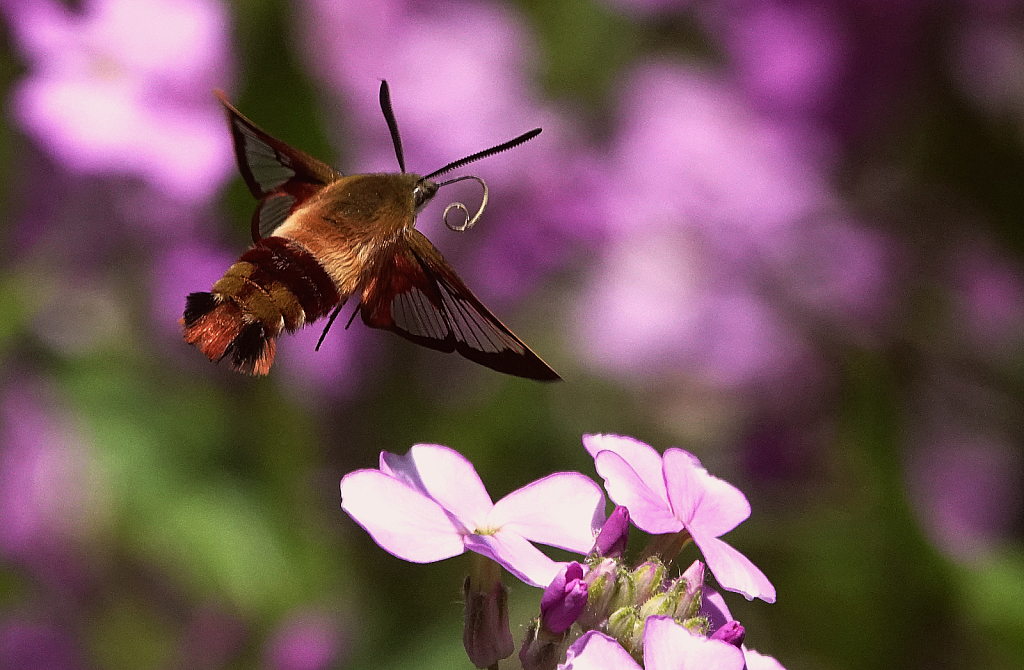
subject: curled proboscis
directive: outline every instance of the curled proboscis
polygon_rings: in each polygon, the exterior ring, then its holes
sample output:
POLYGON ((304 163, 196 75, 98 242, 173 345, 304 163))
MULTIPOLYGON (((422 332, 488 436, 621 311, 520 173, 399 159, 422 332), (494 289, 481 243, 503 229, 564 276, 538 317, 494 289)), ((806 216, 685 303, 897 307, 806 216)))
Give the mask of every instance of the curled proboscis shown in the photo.
POLYGON ((475 180, 480 184, 483 190, 483 195, 481 203, 476 213, 470 216, 468 208, 462 202, 453 202, 446 207, 443 214, 443 219, 446 226, 450 229, 457 232, 462 232, 474 226, 480 218, 488 202, 488 189, 485 182, 481 178, 471 175, 467 175, 440 183, 438 186, 442 186, 469 179, 475 180), (464 219, 459 223, 453 223, 449 218, 449 214, 452 209, 456 209, 464 212, 464 219))

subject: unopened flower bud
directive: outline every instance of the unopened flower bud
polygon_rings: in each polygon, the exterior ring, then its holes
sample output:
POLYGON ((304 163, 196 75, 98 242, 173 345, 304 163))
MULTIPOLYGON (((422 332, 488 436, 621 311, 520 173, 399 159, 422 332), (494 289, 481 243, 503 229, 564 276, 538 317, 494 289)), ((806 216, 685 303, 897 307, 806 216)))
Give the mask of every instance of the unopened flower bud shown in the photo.
POLYGON ((722 640, 740 648, 745 637, 745 629, 737 620, 731 620, 716 630, 710 637, 714 639, 722 640))
POLYGON ((472 554, 471 574, 466 578, 464 586, 465 603, 464 646, 471 662, 478 668, 487 668, 514 653, 514 644, 509 626, 507 600, 508 591, 500 581, 500 567, 495 563, 477 554, 472 554))
POLYGON ((645 601, 639 608, 640 617, 646 618, 650 616, 671 616, 676 609, 677 601, 676 595, 670 592, 663 592, 654 595, 645 601))
POLYGON ((585 630, 590 630, 597 627, 605 621, 612 610, 611 603, 618 587, 619 566, 617 561, 612 559, 605 559, 591 567, 583 579, 588 588, 588 599, 583 612, 576 622, 585 630))
POLYGON ((624 553, 628 539, 629 521, 629 513, 626 507, 617 506, 605 522, 596 539, 593 551, 599 557, 619 558, 624 553))
POLYGON ((583 581, 584 567, 575 561, 565 566, 545 590, 541 603, 541 627, 549 633, 560 634, 568 630, 580 616, 587 604, 588 596, 588 585, 583 581))
POLYGON ((631 652, 641 648, 644 619, 640 617, 635 607, 623 607, 613 612, 608 620, 607 629, 608 635, 614 638, 626 649, 631 652))
POLYGON ((636 586, 632 572, 620 571, 617 576, 616 584, 616 588, 611 601, 611 609, 616 610, 625 607, 631 607, 637 605, 636 592, 636 586))
POLYGON ((702 603, 702 593, 704 581, 705 565, 699 561, 695 561, 675 582, 671 590, 679 592, 679 600, 673 616, 681 620, 688 619, 697 615, 702 603))
POLYGON ((640 605, 662 589, 666 569, 664 564, 655 557, 644 562, 632 572, 633 583, 635 588, 635 602, 640 605))

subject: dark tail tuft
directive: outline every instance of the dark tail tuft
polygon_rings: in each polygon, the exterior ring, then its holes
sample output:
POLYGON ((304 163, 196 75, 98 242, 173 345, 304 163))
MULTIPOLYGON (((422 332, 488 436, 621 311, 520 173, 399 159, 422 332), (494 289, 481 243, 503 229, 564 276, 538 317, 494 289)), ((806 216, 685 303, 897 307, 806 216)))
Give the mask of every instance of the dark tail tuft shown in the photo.
POLYGON ((249 374, 264 375, 268 373, 275 355, 275 342, 273 338, 268 336, 262 322, 250 322, 243 326, 238 334, 224 352, 224 357, 230 357, 230 362, 232 369, 249 374))
POLYGON ((182 322, 186 328, 193 326, 199 319, 213 311, 219 303, 213 294, 208 292, 195 292, 188 295, 186 299, 186 305, 182 322))

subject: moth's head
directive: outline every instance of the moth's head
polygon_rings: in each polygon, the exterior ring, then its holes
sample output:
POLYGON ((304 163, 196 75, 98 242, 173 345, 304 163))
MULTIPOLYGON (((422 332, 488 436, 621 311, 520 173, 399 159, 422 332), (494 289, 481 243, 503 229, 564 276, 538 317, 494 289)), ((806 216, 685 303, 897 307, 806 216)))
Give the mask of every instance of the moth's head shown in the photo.
POLYGON ((419 178, 416 182, 413 189, 414 206, 417 214, 421 211, 424 206, 431 201, 436 194, 439 188, 439 184, 426 178, 419 178))
POLYGON ((471 216, 465 205, 459 202, 450 203, 445 209, 443 215, 444 222, 450 229, 461 232, 473 226, 480 217, 487 203, 488 197, 487 185, 478 177, 468 175, 440 182, 436 182, 426 177, 422 177, 408 173, 404 173, 399 177, 405 179, 413 178, 412 191, 415 213, 418 214, 435 196, 440 188, 450 184, 469 179, 477 181, 483 189, 483 196, 482 201, 476 213, 471 216), (460 221, 453 221, 449 219, 449 214, 452 209, 459 209, 465 217, 460 221))
POLYGON ((392 108, 389 89, 386 81, 382 81, 380 91, 380 102, 393 142, 402 177, 411 177, 415 179, 413 188, 414 208, 417 214, 434 197, 440 187, 468 179, 476 180, 483 187, 483 200, 476 213, 470 216, 467 208, 461 203, 451 203, 444 211, 444 223, 453 230, 463 231, 473 226, 480 217, 487 203, 488 195, 486 184, 478 177, 469 175, 434 183, 432 178, 449 172, 473 162, 517 146, 538 135, 542 129, 537 128, 509 141, 450 163, 443 167, 423 177, 416 176, 406 172, 404 154, 396 120, 392 108), (449 222, 448 215, 451 209, 457 209, 464 213, 465 219, 457 223, 449 222))

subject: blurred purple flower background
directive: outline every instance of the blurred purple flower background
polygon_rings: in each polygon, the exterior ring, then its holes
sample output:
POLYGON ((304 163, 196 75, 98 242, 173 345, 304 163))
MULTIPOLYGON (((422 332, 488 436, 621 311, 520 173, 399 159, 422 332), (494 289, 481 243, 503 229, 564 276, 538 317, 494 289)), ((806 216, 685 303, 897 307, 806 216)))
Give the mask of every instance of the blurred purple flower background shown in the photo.
POLYGON ((684 448, 745 492, 760 514, 729 535, 729 542, 771 576, 780 601, 755 627, 787 668, 962 667, 994 667, 1021 666, 1019 585, 1024 582, 1024 425, 1024 270, 1024 9, 1010 0, 683 0, 423 1, 0 0, 3 22, 3 236, 0 248, 0 650, 0 667, 374 668, 405 663, 451 668, 447 642, 463 616, 439 583, 450 567, 432 564, 425 584, 381 556, 338 507, 336 482, 384 452, 423 442, 447 444, 468 455, 498 498, 545 472, 589 467, 572 448, 579 433, 622 433, 684 448), (257 125, 348 173, 397 170, 376 89, 387 78, 410 170, 421 174, 540 126, 538 139, 462 170, 487 180, 491 203, 478 227, 453 235, 440 222, 446 202, 479 203, 479 189, 452 187, 417 222, 481 300, 567 379, 559 385, 535 386, 346 321, 358 303, 351 299, 318 353, 316 326, 281 340, 270 378, 249 379, 212 364, 181 340, 179 322, 187 293, 207 290, 246 248, 254 203, 237 176, 224 115, 211 91, 221 88, 257 125))
POLYGON ((223 83, 228 74, 227 7, 208 0, 87 0, 74 10, 55 0, 29 0, 4 3, 14 44, 27 63, 30 73, 11 90, 11 114, 19 126, 65 166, 84 173, 140 176, 157 189, 183 200, 210 200, 231 169, 229 148, 224 136, 221 114, 208 92, 223 83))

